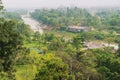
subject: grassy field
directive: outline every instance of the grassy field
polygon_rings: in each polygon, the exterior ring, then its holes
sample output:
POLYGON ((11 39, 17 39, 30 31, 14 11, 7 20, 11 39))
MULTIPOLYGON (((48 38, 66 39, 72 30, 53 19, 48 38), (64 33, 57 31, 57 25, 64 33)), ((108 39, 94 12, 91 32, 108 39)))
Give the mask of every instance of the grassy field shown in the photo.
POLYGON ((16 66, 16 69, 17 71, 15 75, 16 75, 16 80, 33 80, 35 76, 35 75, 37 72, 37 66, 35 65, 30 64, 28 65, 20 65, 16 66))
POLYGON ((53 34, 57 37, 64 37, 66 39, 70 39, 76 35, 77 34, 79 33, 68 32, 64 31, 45 31, 45 33, 49 34, 53 34))
MULTIPOLYGON (((38 65, 40 58, 41 55, 39 54, 38 53, 36 50, 30 50, 32 51, 28 54, 26 56, 28 63, 27 63, 20 65, 21 64, 17 65, 17 63, 15 66, 16 70, 15 77, 16 75, 16 80, 33 80, 34 79, 37 72, 37 70, 39 66, 36 65, 36 62, 38 65)), ((21 60, 22 60, 22 59, 21 58, 21 60)))

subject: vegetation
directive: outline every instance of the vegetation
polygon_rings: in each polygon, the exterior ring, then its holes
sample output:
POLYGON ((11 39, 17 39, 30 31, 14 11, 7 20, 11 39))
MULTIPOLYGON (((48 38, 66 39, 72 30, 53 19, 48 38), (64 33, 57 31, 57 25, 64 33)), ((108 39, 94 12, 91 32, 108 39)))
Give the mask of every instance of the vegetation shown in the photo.
POLYGON ((4 7, 1 0, 0 1, 0 18, 3 17, 4 7))
POLYGON ((0 71, 4 72, 4 71, 8 73, 7 77, 8 75, 11 79, 12 75, 13 74, 11 73, 15 71, 11 68, 14 66, 12 66, 14 61, 13 60, 18 52, 18 50, 19 50, 22 43, 22 39, 19 33, 16 32, 14 28, 15 24, 13 21, 6 21, 3 19, 1 19, 0 22, 1 22, 0 25, 1 34, 0 35, 1 39, 0 37, 0 44, 1 42, 0 46, 1 44, 0 51, 0 57, 1 61, 0 59, 1 64, 0 62, 1 66, 1 70, 0 71))
POLYGON ((74 8, 62 8, 47 10, 48 9, 37 10, 33 13, 31 13, 31 16, 35 19, 43 23, 44 24, 45 24, 54 28, 57 28, 62 30, 66 29, 67 25, 68 26, 76 25, 81 26, 79 25, 84 26, 93 26, 97 23, 95 23, 95 19, 94 18, 96 17, 91 16, 85 9, 81 9, 76 7, 74 8), (94 21, 94 25, 93 23, 94 21))
POLYGON ((99 16, 100 20, 103 25, 103 27, 104 29, 109 30, 112 32, 115 31, 118 33, 119 33, 120 27, 119 29, 120 23, 119 24, 120 20, 120 14, 118 13, 120 13, 119 9, 117 10, 110 10, 102 11, 95 14, 98 16, 99 16), (106 25, 106 28, 104 28, 105 27, 106 25))
POLYGON ((85 26, 93 28, 97 31, 105 31, 109 32, 114 33, 114 32, 119 33, 119 27, 120 23, 119 25, 120 19, 119 21, 120 17, 119 19, 120 15, 118 14, 120 13, 119 9, 115 10, 103 10, 96 13, 93 14, 95 15, 91 15, 87 10, 75 7, 71 8, 62 8, 54 9, 46 10, 48 9, 35 10, 35 12, 31 13, 32 18, 33 18, 44 24, 48 25, 48 26, 62 30, 64 30, 67 28, 65 27, 72 26, 85 26))
MULTIPOLYGON (((85 40, 89 41, 87 40, 102 40, 106 42, 107 41, 108 43, 110 39, 111 43, 112 43, 116 42, 115 43, 119 42, 120 38, 118 37, 120 36, 119 33, 119 21, 120 23, 119 16, 120 18, 119 11, 120 13, 119 9, 111 10, 112 9, 104 10, 104 9, 95 13, 93 14, 95 15, 90 14, 87 10, 75 7, 71 8, 66 8, 50 9, 45 9, 35 10, 35 12, 31 13, 32 18, 33 18, 42 23, 48 26, 49 27, 47 28, 52 27, 52 29, 59 30, 59 31, 61 30, 66 31, 66 28, 69 26, 86 26, 90 28, 91 30, 91 32, 83 32, 79 33, 85 38, 85 40)), ((62 33, 61 31, 60 35, 62 33)))
MULTIPOLYGON (((57 30, 46 31, 42 35, 38 32, 33 32, 30 28, 30 26, 25 24, 21 21, 21 17, 20 14, 13 13, 9 12, 5 13, 5 17, 3 17, 1 12, 0 15, 1 15, 0 22, 0 80, 119 80, 120 78, 120 44, 119 25, 120 27, 119 18, 118 19, 120 10, 114 12, 108 11, 101 12, 97 12, 94 16, 90 14, 87 10, 78 8, 74 7, 76 8, 64 8, 45 10, 47 9, 37 10, 35 12, 31 13, 32 18, 33 18, 41 22, 49 27, 52 27, 57 30), (113 42, 119 44, 118 49, 116 50, 111 47, 105 47, 105 46, 101 48, 89 49, 86 45, 85 47, 85 43, 92 40, 105 41, 109 44, 113 42), (96 29, 91 32, 87 32, 73 33, 65 31, 66 27, 71 25, 82 26, 86 26, 96 29)), ((3 10, 2 2, 0 0, 0 11, 2 12, 3 10)), ((25 12, 21 13, 22 14, 25 12)))
POLYGON ((13 12, 5 12, 4 16, 5 15, 4 17, 8 19, 11 19, 22 20, 20 14, 13 12))

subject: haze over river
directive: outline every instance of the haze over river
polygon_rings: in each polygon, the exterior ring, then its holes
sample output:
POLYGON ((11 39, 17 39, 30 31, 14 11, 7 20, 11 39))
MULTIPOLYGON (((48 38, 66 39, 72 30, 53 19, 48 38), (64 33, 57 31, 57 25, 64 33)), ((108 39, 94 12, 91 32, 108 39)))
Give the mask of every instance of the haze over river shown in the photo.
POLYGON ((28 24, 34 32, 37 31, 39 31, 42 35, 43 33, 43 29, 41 28, 41 24, 37 21, 31 18, 30 16, 26 15, 22 15, 22 18, 25 24, 28 24))

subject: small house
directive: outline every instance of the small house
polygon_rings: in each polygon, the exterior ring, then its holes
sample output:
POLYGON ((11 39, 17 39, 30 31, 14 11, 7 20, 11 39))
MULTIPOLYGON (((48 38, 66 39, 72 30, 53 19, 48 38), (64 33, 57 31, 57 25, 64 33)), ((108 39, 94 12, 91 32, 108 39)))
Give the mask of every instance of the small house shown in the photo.
POLYGON ((68 28, 67 26, 67 31, 74 32, 81 32, 86 31, 90 31, 90 28, 85 26, 69 26, 68 28))

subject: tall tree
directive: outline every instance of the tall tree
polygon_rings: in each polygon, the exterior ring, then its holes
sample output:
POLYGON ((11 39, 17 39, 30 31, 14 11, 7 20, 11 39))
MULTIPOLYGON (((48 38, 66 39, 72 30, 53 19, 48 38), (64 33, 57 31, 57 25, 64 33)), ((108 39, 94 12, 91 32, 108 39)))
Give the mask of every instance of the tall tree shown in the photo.
POLYGON ((78 34, 75 38, 74 36, 72 43, 73 41, 72 45, 73 43, 73 47, 74 45, 77 51, 78 50, 83 47, 84 38, 79 35, 78 34))
MULTIPOLYGON (((0 74, 1 74, 5 76, 10 80, 15 80, 14 71, 15 71, 14 68, 13 68, 16 56, 16 54, 18 54, 22 44, 22 38, 20 34, 20 33, 15 30, 16 24, 15 22, 10 20, 11 21, 6 21, 6 20, 2 18, 1 20, 0 18, 0 67, 1 65, 0 70, 0 74), (2 74, 3 71, 6 75, 2 74)), ((0 77, 2 77, 1 75, 0 77)))
POLYGON ((4 7, 2 3, 2 0, 0 0, 0 17, 2 17, 4 9, 4 7))
POLYGON ((120 56, 120 43, 119 41, 118 47, 119 47, 117 51, 118 56, 120 56))

